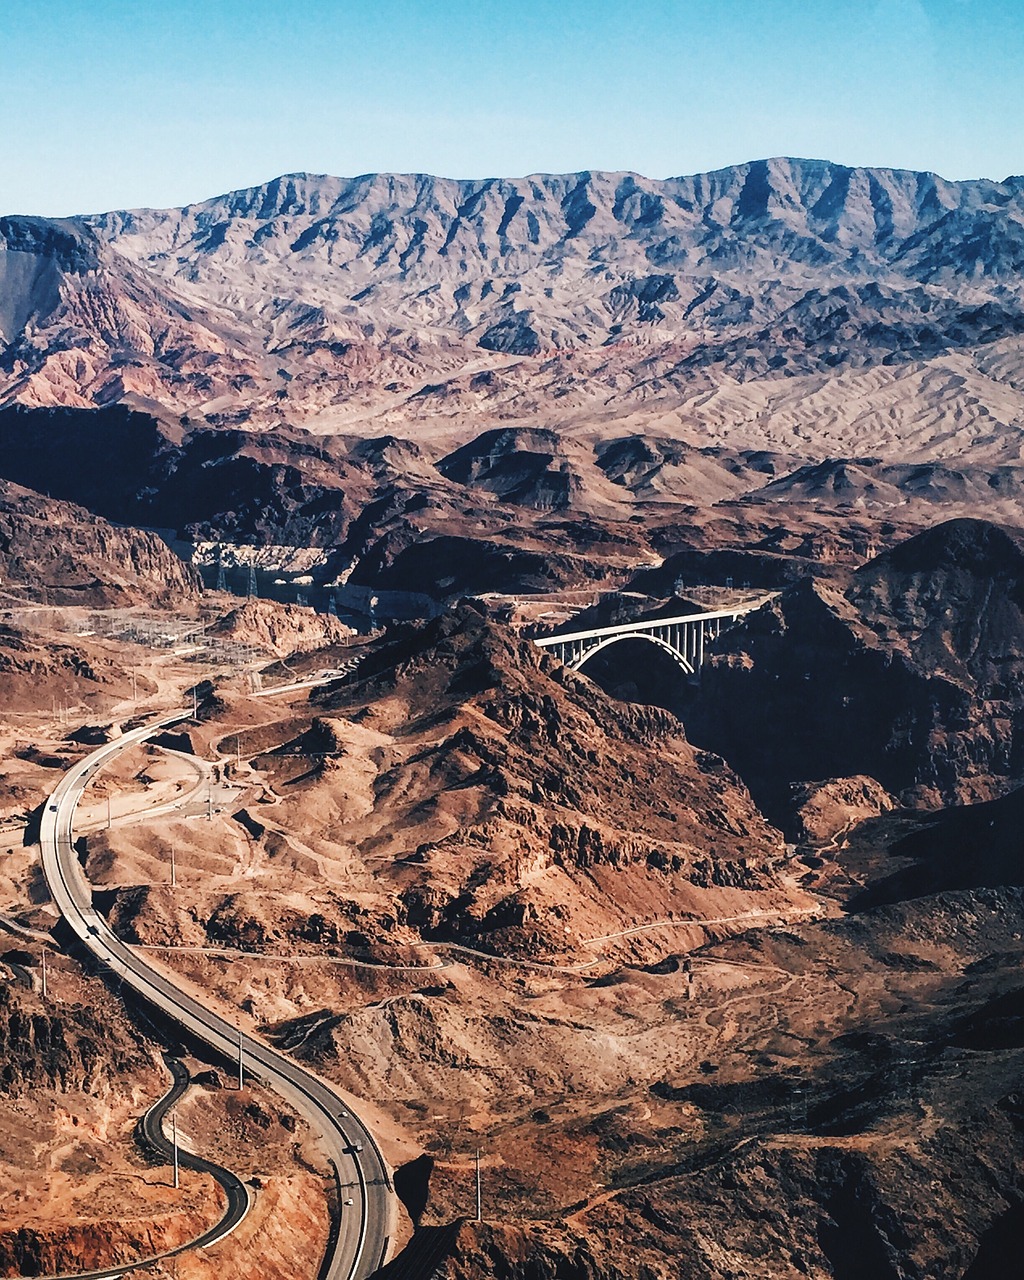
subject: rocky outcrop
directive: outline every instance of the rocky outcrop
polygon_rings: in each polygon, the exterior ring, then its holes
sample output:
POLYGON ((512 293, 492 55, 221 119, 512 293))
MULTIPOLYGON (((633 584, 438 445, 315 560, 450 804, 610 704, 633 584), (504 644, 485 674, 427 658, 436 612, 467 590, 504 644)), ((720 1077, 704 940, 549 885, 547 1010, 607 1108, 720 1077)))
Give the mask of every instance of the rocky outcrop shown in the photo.
POLYGON ((893 799, 873 778, 862 776, 796 784, 791 801, 794 810, 793 833, 797 841, 818 844, 831 843, 843 832, 859 822, 892 810, 895 806, 893 799))
POLYGON ((352 629, 339 622, 337 618, 295 605, 278 604, 272 601, 252 599, 227 612, 210 627, 210 633, 242 643, 250 643, 281 657, 311 651, 349 640, 353 634, 352 629))
POLYGON ((406 1251, 379 1272, 379 1280, 412 1280, 425 1259, 433 1265, 430 1274, 440 1280, 474 1280, 500 1276, 505 1280, 653 1280, 654 1273, 644 1266, 640 1271, 621 1264, 601 1249, 595 1257, 593 1244, 580 1234, 538 1224, 512 1225, 463 1221, 446 1228, 429 1228, 416 1235, 406 1251))
POLYGON ((122 1220, 101 1221, 48 1228, 27 1226, 16 1229, 0 1230, 0 1277, 71 1275, 84 1271, 110 1268, 122 1263, 129 1265, 177 1247, 197 1237, 209 1224, 202 1211, 194 1210, 156 1216, 133 1223, 122 1220))
POLYGON ((91 1009, 73 1006, 56 1014, 29 1007, 8 987, 0 985, 0 1092, 15 1097, 37 1090, 68 1092, 102 1093, 109 1087, 107 1066, 114 1036, 119 1061, 124 1069, 148 1067, 151 1062, 140 1038, 120 1024, 113 1029, 107 1020, 91 1009))
POLYGON ((564 457, 557 433, 541 430, 500 429, 487 432, 439 461, 438 470, 449 479, 490 492, 510 503, 542 510, 563 509, 570 505, 573 494, 582 490, 583 485, 564 457))
POLYGON ((868 775, 908 804, 957 803, 999 794, 1020 777, 1024 764, 1024 544, 1018 533, 979 520, 957 520, 919 534, 858 569, 844 590, 806 580, 793 586, 725 636, 702 674, 700 693, 687 717, 688 732, 698 741, 722 753, 745 778, 768 812, 780 817, 788 810, 790 785, 817 778, 868 775))
POLYGON ((52 499, 0 479, 0 578, 5 583, 30 589, 29 599, 41 599, 44 593, 48 603, 98 606, 141 602, 168 603, 196 597, 200 590, 199 577, 152 532, 114 526, 78 506, 52 499))

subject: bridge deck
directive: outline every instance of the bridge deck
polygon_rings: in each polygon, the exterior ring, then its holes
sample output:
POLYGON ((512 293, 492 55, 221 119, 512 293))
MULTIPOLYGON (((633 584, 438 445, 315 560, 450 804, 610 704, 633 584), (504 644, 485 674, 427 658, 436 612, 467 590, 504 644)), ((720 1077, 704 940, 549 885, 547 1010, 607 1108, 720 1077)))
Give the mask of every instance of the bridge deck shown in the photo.
POLYGON ((562 633, 535 638, 534 643, 541 647, 563 644, 658 629, 697 623, 704 623, 720 620, 734 620, 757 609, 774 597, 774 592, 747 604, 729 609, 639 621, 567 633, 562 633))

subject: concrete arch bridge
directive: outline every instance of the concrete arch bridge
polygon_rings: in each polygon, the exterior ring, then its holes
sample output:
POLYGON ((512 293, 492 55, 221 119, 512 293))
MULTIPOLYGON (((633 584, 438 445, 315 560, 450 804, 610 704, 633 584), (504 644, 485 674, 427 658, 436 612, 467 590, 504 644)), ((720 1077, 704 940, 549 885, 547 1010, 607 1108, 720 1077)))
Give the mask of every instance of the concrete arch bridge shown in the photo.
POLYGON ((744 616, 760 607, 773 596, 767 595, 754 601, 722 610, 657 619, 653 619, 536 638, 534 644, 552 653, 572 669, 580 670, 588 660, 598 653, 623 640, 645 640, 665 651, 687 676, 695 676, 703 664, 707 645, 744 616))

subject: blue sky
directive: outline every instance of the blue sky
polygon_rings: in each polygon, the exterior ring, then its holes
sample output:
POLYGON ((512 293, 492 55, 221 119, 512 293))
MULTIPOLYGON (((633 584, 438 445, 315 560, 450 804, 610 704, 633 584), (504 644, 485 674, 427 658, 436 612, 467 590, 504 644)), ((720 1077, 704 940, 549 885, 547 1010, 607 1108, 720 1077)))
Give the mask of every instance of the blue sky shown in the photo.
POLYGON ((777 154, 820 157, 847 163, 932 169, 954 179, 1024 173, 1024 0, 483 0, 62 0, 0 0, 0 211, 57 215, 143 205, 177 205, 300 170, 348 175, 389 169, 474 177, 599 168, 629 169, 660 178, 777 154))

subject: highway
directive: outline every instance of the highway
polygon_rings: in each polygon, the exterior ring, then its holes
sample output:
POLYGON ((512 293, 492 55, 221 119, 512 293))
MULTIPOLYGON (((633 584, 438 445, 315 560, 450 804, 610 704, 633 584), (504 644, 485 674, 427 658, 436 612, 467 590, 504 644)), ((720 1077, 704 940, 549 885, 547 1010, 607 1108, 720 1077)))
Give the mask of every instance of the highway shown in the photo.
POLYGON ((131 731, 99 748, 67 771, 45 804, 40 829, 41 860, 50 895, 65 921, 89 951, 143 999, 236 1068, 240 1052, 247 1075, 257 1077, 281 1096, 316 1132, 336 1178, 337 1206, 327 1253, 318 1271, 309 1273, 312 1280, 364 1280, 385 1261, 393 1234, 394 1194, 387 1165, 371 1133, 324 1081, 280 1052, 274 1050, 191 997, 119 939, 93 905, 91 887, 85 877, 74 848, 73 823, 78 800, 91 777, 113 757, 164 728, 190 717, 181 711, 131 731))
MULTIPOLYGON (((135 1271, 151 1269, 153 1263, 199 1248, 207 1248, 223 1239, 237 1227, 249 1211, 251 1199, 248 1187, 234 1173, 182 1149, 179 1143, 179 1166, 210 1174, 224 1188, 226 1199, 225 1212, 216 1224, 194 1239, 173 1249, 106 1269, 62 1274, 45 1280, 116 1280, 135 1271)), ((164 1135, 163 1123, 166 1116, 189 1087, 190 1079, 187 1069, 178 1059, 165 1055, 164 1059, 172 1076, 172 1087, 144 1113, 137 1126, 137 1136, 143 1145, 171 1164, 174 1144, 164 1135)))
MULTIPOLYGON (((226 1208, 221 1220, 201 1236, 173 1252, 177 1253, 200 1247, 208 1247, 224 1238, 236 1228, 250 1210, 251 1198, 248 1187, 236 1174, 206 1159, 186 1150, 181 1146, 179 1133, 178 1160, 180 1167, 210 1174, 225 1190, 226 1208)), ((144 1146, 171 1164, 173 1157, 173 1142, 166 1137, 164 1121, 179 1100, 188 1090, 190 1083, 189 1072, 181 1061, 166 1054, 164 1061, 172 1075, 172 1086, 140 1119, 137 1129, 138 1138, 144 1146)))
POLYGON ((305 677, 299 678, 291 682, 254 691, 250 696, 255 697, 269 697, 318 687, 343 678, 355 670, 359 662, 358 657, 350 660, 340 667, 322 670, 305 677))

